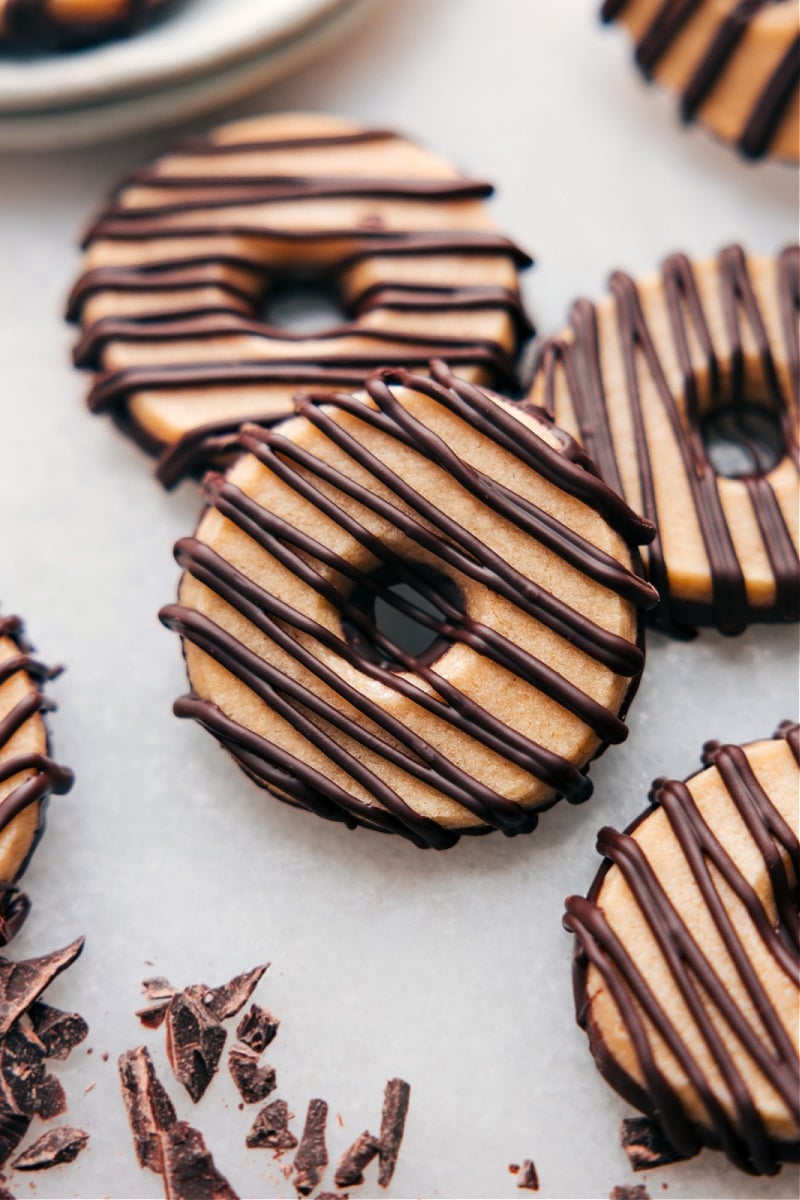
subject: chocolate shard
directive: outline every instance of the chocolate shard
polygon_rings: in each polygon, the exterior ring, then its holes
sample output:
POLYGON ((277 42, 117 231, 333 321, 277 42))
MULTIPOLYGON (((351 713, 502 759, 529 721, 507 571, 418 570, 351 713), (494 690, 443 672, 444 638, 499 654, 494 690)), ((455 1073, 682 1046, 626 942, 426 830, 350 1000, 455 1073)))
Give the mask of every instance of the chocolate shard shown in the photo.
POLYGON ((403 1136, 410 1097, 410 1085, 401 1079, 395 1078, 388 1081, 385 1088, 381 1126, 378 1181, 381 1187, 387 1187, 393 1175, 403 1136))
POLYGON ((228 983, 212 989, 203 988, 203 1000, 210 1013, 219 1021, 225 1020, 237 1014, 249 1000, 258 983, 270 965, 266 963, 237 976, 228 983))
POLYGON ((4 946, 12 941, 26 920, 31 908, 31 902, 26 893, 12 883, 3 880, 0 884, 0 946, 4 946))
POLYGON ((66 1106, 63 1090, 53 1076, 48 1077, 45 1065, 45 1047, 36 1034, 29 1020, 25 1014, 12 1027, 0 1043, 0 1074, 13 1108, 29 1117, 38 1112, 40 1106, 54 1116, 66 1106))
POLYGON ((239 1200, 237 1194, 217 1168, 200 1132, 185 1122, 179 1120, 162 1136, 163 1170, 167 1200, 239 1200))
POLYGON ((150 977, 142 982, 142 990, 148 1002, 156 1002, 164 1000, 168 1001, 171 997, 177 993, 178 989, 172 986, 165 977, 157 976, 150 977))
POLYGON ((254 1004, 242 1018, 237 1026, 236 1033, 238 1039, 257 1053, 263 1052, 276 1036, 280 1024, 279 1019, 267 1010, 254 1004))
POLYGON ((67 1102, 63 1087, 55 1075, 48 1073, 39 1081, 34 1093, 32 1112, 43 1120, 50 1120, 65 1113, 67 1109, 67 1102))
POLYGON ((64 1012, 41 1001, 36 1001, 29 1010, 30 1019, 36 1034, 44 1046, 46 1057, 61 1060, 66 1059, 74 1048, 86 1039, 89 1031, 87 1023, 79 1014, 64 1012))
POLYGON ((0 1184, 0 1200, 16 1200, 16 1198, 13 1194, 0 1184))
POLYGON ((288 1150, 298 1146, 297 1138, 288 1130, 289 1113, 286 1101, 277 1099, 260 1110, 246 1138, 247 1148, 266 1148, 278 1150, 288 1150))
POLYGON ((154 1030, 159 1028, 163 1023, 168 1011, 170 1004, 170 1000, 166 1000, 149 1007, 136 1010, 135 1015, 146 1028, 154 1030))
POLYGON ((520 1165, 519 1170, 519 1177, 517 1181, 517 1188, 533 1191, 539 1191, 539 1183, 538 1174, 533 1160, 529 1159, 524 1159, 520 1165))
POLYGON ((4 1165, 26 1134, 31 1121, 30 1117, 18 1111, 6 1094, 0 1094, 0 1166, 4 1165))
POLYGON ((266 1064, 262 1066, 258 1066, 258 1056, 246 1048, 235 1046, 229 1050, 228 1061, 229 1071, 244 1102, 250 1104, 265 1100, 276 1089, 276 1074, 274 1068, 266 1064))
POLYGON ((57 1165, 74 1161, 88 1143, 89 1135, 82 1130, 66 1126, 62 1126, 51 1130, 42 1135, 16 1158, 11 1165, 14 1170, 27 1171, 48 1169, 57 1165))
MULTIPOLYGON (((350 1200, 347 1194, 329 1192, 325 1191, 317 1194, 315 1200, 350 1200)), ((1 1196, 0 1200, 2 1200, 1 1196)))
POLYGON ((631 1186, 621 1185, 613 1188, 609 1196, 609 1200, 650 1200, 649 1194, 644 1186, 638 1185, 631 1186))
POLYGON ((0 957, 0 1036, 7 1034, 12 1025, 38 998, 55 977, 75 961, 83 949, 84 939, 80 938, 66 947, 50 954, 31 959, 13 962, 0 957))
POLYGON ((121 1055, 118 1062, 123 1097, 133 1137, 136 1155, 140 1166, 162 1174, 163 1160, 160 1134, 170 1130, 177 1120, 175 1110, 170 1099, 155 1073, 151 1057, 146 1047, 142 1046, 121 1055))
POLYGON ((685 1160, 686 1156, 675 1150, 666 1138, 658 1122, 647 1116, 622 1119, 620 1134, 621 1144, 634 1171, 641 1171, 685 1160))
POLYGON ((293 1164, 294 1186, 299 1195, 308 1196, 315 1190, 321 1179, 328 1162, 328 1158, 325 1135, 328 1110, 328 1104, 322 1099, 312 1099, 309 1103, 303 1134, 293 1164))
POLYGON ((208 1007, 193 994, 194 989, 187 989, 171 998, 166 1016, 166 1041, 169 1060, 176 1077, 183 1085, 195 1103, 202 1097, 218 1068, 227 1034, 217 1018, 210 1014, 208 1007))
POLYGON ((379 1154, 381 1142, 368 1131, 363 1131, 356 1140, 342 1155, 337 1166, 334 1177, 334 1183, 337 1188, 361 1185, 364 1181, 363 1169, 379 1154))

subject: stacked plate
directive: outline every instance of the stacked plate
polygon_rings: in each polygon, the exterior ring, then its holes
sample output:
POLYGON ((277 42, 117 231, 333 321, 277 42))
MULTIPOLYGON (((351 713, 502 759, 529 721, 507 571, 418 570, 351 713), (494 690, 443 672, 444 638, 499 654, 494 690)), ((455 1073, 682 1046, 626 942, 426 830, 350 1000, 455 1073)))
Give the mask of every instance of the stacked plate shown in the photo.
POLYGON ((0 149, 44 149, 89 143, 179 120, 238 98, 298 68, 342 37, 365 9, 365 0, 181 0, 159 20, 135 37, 64 54, 14 56, 0 53, 0 149))

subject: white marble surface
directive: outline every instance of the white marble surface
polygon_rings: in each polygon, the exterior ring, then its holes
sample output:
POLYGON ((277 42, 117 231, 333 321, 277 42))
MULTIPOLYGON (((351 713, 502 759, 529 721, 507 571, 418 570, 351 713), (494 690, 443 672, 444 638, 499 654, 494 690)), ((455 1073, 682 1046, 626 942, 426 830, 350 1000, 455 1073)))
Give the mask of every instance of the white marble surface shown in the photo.
MULTIPOLYGON (((88 1016, 92 1057, 79 1050, 58 1072, 68 1088, 71 1121, 91 1131, 90 1147, 73 1166, 11 1182, 17 1194, 44 1197, 160 1196, 160 1180, 136 1165, 116 1078, 115 1057, 143 1040, 150 1045, 180 1112, 203 1128, 219 1166, 244 1198, 293 1194, 270 1154, 243 1147, 251 1115, 240 1111, 224 1071, 195 1110, 167 1072, 161 1033, 146 1033, 133 1016, 146 974, 216 984, 266 958, 274 964, 256 996, 283 1018, 271 1057, 298 1124, 312 1095, 331 1102, 331 1160, 365 1127, 378 1123, 383 1082, 396 1073, 412 1082, 411 1116, 390 1197, 521 1197, 507 1164, 534 1158, 544 1198, 603 1198, 616 1184, 644 1182, 653 1198, 771 1199, 798 1195, 798 1169, 753 1182, 713 1153, 634 1179, 616 1138, 619 1119, 630 1111, 598 1076, 572 1014, 569 937, 559 926, 565 896, 586 889, 596 868, 595 833, 603 823, 624 824, 640 810, 651 778, 692 772, 705 738, 745 740, 768 734, 797 707, 795 630, 758 627, 733 642, 707 633, 691 645, 651 637, 645 682, 630 715, 631 737, 593 769, 597 795, 583 809, 556 808, 528 840, 470 840, 441 856, 363 831, 352 834, 272 802, 247 781, 201 729, 173 719, 169 706, 185 685, 177 640, 158 625, 155 613, 175 592, 171 543, 192 528, 198 503, 192 485, 169 497, 151 479, 149 462, 105 421, 89 418, 82 403, 86 380, 70 369, 62 303, 77 268, 76 235, 108 184, 163 144, 162 135, 82 151, 0 159, 0 384, 3 412, 0 428, 0 596, 4 610, 22 612, 40 653, 69 667, 53 687, 61 706, 51 723, 58 755, 77 771, 74 792, 51 805, 48 833, 25 880, 36 906, 13 954, 37 954, 86 933, 84 957, 50 990, 52 1000, 88 1016)), ((337 112, 415 134, 474 174, 497 180, 497 221, 539 259, 524 286, 540 330, 557 329, 576 293, 595 294, 614 265, 643 271, 675 247, 705 255, 733 238, 767 252, 796 235, 797 175, 773 165, 749 166, 699 132, 679 128, 671 101, 640 84, 621 33, 599 28, 592 0, 376 0, 360 35, 314 68, 223 115, 296 107, 337 112)), ((350 1195, 375 1195, 374 1167, 368 1184, 350 1195)))

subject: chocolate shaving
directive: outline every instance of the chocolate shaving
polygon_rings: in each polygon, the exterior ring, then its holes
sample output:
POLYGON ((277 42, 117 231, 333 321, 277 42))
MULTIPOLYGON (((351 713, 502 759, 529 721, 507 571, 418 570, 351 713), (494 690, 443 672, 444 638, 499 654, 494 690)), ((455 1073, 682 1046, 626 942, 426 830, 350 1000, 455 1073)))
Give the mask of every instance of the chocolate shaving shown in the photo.
POLYGON ((267 1010, 254 1004, 242 1018, 237 1026, 236 1033, 238 1039, 257 1053, 263 1052, 276 1036, 280 1024, 279 1019, 267 1010))
POLYGON ((368 1131, 364 1131, 344 1153, 338 1163, 334 1177, 334 1182, 337 1187, 357 1186, 364 1182, 363 1170, 380 1152, 381 1142, 368 1131))
POLYGON ((12 1162, 12 1168, 21 1171, 28 1171, 48 1169, 57 1165, 74 1161, 88 1143, 89 1135, 80 1129, 63 1126, 44 1133, 12 1162))
POLYGON ((177 993, 170 1001, 166 1016, 166 1041, 169 1060, 176 1077, 184 1086, 195 1103, 202 1097, 218 1068, 227 1034, 217 1019, 208 1013, 210 1007, 189 993, 195 989, 188 989, 181 993, 177 993))
POLYGON ((45 1065, 46 1050, 26 1014, 15 1023, 0 1044, 0 1068, 7 1095, 15 1109, 29 1117, 39 1115, 46 1120, 66 1111, 66 1099, 62 1087, 56 1077, 47 1073, 45 1065))
POLYGON ((88 1037, 88 1024, 79 1014, 64 1012, 41 1001, 36 1001, 28 1011, 34 1031, 44 1047, 46 1056, 59 1060, 65 1060, 73 1049, 88 1037))
POLYGON ((225 1020, 237 1014, 249 1000, 256 986, 270 965, 266 963, 256 967, 251 971, 240 974, 226 984, 214 989, 204 989, 203 1000, 210 1013, 219 1021, 225 1020))
POLYGON ((305 1124, 299 1147, 294 1160, 294 1187, 300 1195, 307 1196, 318 1186, 328 1162, 325 1134, 328 1109, 326 1101, 319 1099, 312 1099, 309 1103, 305 1124))
POLYGON ((4 1164, 20 1143, 27 1132, 32 1118, 20 1112, 11 1104, 6 1096, 0 1094, 0 1165, 4 1164))
POLYGON ((410 1096, 410 1085, 397 1077, 387 1083, 385 1087, 381 1126, 378 1181, 381 1187, 387 1187, 393 1175, 404 1131, 410 1096))
POLYGON ((33 1003, 54 979, 59 974, 75 961, 83 949, 84 939, 79 938, 64 949, 33 959, 14 962, 0 957, 0 1037, 7 1034, 12 1025, 33 1003))
POLYGON ((287 1103, 283 1100, 276 1100, 260 1110, 246 1138, 247 1148, 268 1148, 278 1150, 288 1150, 297 1146, 297 1139, 288 1129, 289 1112, 287 1103))
POLYGON ((163 1159, 160 1134, 170 1129, 176 1122, 176 1113, 169 1097, 155 1074, 151 1057, 146 1047, 142 1046, 121 1055, 119 1059, 119 1071, 123 1096, 132 1133, 137 1160, 141 1166, 160 1174, 163 1168, 163 1159))
POLYGON ((259 1067, 257 1055, 244 1047, 240 1048, 235 1046, 229 1051, 228 1062, 230 1073, 244 1102, 250 1104, 266 1099, 276 1088, 276 1072, 269 1064, 259 1067))
POLYGON ((621 1144, 628 1158, 633 1170, 637 1172, 685 1160, 686 1156, 675 1150, 666 1138, 658 1122, 646 1116, 622 1119, 620 1135, 621 1144))
POLYGON ((150 1007, 137 1010, 135 1014, 142 1024, 149 1029, 154 1030, 159 1028, 163 1023, 170 1006, 170 1001, 162 1001, 155 1005, 150 1007))
POLYGON ((519 1178, 517 1182, 517 1188, 534 1191, 539 1191, 539 1183, 538 1174, 534 1162, 530 1159, 524 1159, 519 1168, 519 1178))
POLYGON ((239 1200, 237 1194, 217 1168, 200 1132, 183 1121, 177 1121, 162 1138, 164 1177, 167 1200, 239 1200))
POLYGON ((615 1186, 609 1196, 609 1200, 650 1200, 650 1196, 645 1187, 640 1185, 630 1186, 621 1185, 623 1186, 615 1186))

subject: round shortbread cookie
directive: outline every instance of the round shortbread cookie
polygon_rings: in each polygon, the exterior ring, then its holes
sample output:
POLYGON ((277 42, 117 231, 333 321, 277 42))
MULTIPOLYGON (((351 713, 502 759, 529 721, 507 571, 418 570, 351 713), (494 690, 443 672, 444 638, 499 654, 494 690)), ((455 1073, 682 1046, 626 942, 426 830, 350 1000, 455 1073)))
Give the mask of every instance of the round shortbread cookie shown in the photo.
POLYGON ((208 507, 195 536, 177 543, 176 556, 184 570, 178 603, 162 610, 162 620, 181 634, 192 693, 176 703, 177 714, 195 718, 222 742, 248 774, 280 798, 334 820, 403 834, 421 846, 449 847, 461 833, 528 832, 559 795, 578 803, 591 793, 584 769, 606 744, 622 741, 628 732, 622 720, 643 668, 639 612, 657 598, 636 572, 636 545, 653 534, 594 473, 582 450, 541 413, 515 406, 458 379, 442 363, 433 363, 431 379, 399 370, 378 372, 367 380, 365 395, 297 396, 297 416, 274 429, 247 426, 241 433, 244 454, 225 476, 206 477, 208 507), (397 644, 377 615, 380 603, 413 616, 431 641, 413 653, 397 644))
POLYGON ((153 13, 172 0, 0 0, 0 43, 27 49, 51 49, 72 47, 130 35, 143 27, 153 13))
POLYGON ((796 162, 800 153, 800 16, 795 0, 604 0, 602 19, 609 21, 619 17, 628 28, 636 45, 635 60, 646 77, 654 79, 679 95, 682 120, 696 120, 725 141, 735 144, 749 159, 768 155, 796 162))
POLYGON ((665 260, 661 272, 636 281, 618 270, 610 278, 611 295, 596 304, 582 298, 572 308, 570 329, 544 343, 529 396, 583 443, 606 481, 658 527, 658 536, 645 555, 649 576, 663 599, 653 618, 674 633, 696 625, 714 625, 726 634, 737 634, 753 621, 796 621, 800 613, 800 560, 798 556, 798 424, 800 277, 800 248, 791 246, 774 258, 747 258, 739 246, 730 246, 709 262, 693 263, 679 253, 665 260))
POLYGON ((564 924, 577 935, 574 971, 576 1011, 602 1075, 630 1102, 655 1119, 679 1156, 690 1157, 704 1145, 721 1148, 740 1169, 757 1174, 773 1174, 781 1162, 800 1160, 800 1062, 798 1058, 798 1014, 800 975, 798 788, 800 781, 800 727, 786 722, 773 738, 740 747, 709 742, 704 748, 704 769, 684 782, 655 780, 650 807, 623 835, 608 827, 599 833, 598 849, 606 858, 586 898, 570 897, 564 924))
POLYGON ((49 795, 66 793, 72 785, 72 773, 54 762, 49 756, 48 737, 44 716, 53 706, 41 692, 41 685, 58 673, 36 660, 24 638, 23 626, 19 617, 0 617, 0 944, 5 944, 19 927, 28 911, 28 901, 13 885, 24 870, 43 829, 45 804, 49 795))
POLYGON ((68 312, 83 325, 75 361, 97 371, 88 404, 94 412, 107 411, 147 451, 161 456, 159 475, 166 484, 224 462, 241 422, 270 423, 291 414, 293 393, 299 388, 330 389, 360 386, 370 371, 388 365, 424 369, 431 357, 445 357, 467 379, 507 387, 516 384, 515 361, 521 340, 529 331, 518 291, 517 268, 531 260, 494 227, 483 200, 493 189, 486 183, 465 179, 447 162, 398 135, 324 115, 283 114, 229 125, 176 149, 126 180, 88 234, 83 272, 72 293, 68 312), (331 328, 307 334, 267 322, 276 292, 311 283, 334 296, 344 316, 331 328))

